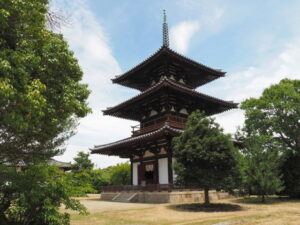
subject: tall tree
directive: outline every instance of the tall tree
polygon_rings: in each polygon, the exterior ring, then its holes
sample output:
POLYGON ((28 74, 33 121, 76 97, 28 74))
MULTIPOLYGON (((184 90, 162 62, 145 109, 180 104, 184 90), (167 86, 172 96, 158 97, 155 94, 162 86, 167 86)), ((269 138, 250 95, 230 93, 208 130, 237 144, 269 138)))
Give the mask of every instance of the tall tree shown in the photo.
POLYGON ((238 175, 237 151, 234 146, 230 136, 223 133, 223 131, 213 118, 206 118, 203 113, 196 111, 189 116, 187 123, 187 127, 182 135, 173 138, 173 143, 175 162, 174 168, 177 175, 176 181, 182 185, 203 188, 205 193, 205 203, 209 205, 209 189, 229 189, 234 187, 235 179, 238 175))
POLYGON ((84 196, 88 193, 93 193, 97 191, 93 188, 93 169, 94 165, 89 158, 90 154, 82 152, 78 152, 77 156, 74 159, 75 163, 73 164, 72 165, 72 171, 69 175, 70 177, 73 181, 73 186, 78 187, 78 191, 77 196, 84 196))
POLYGON ((72 206, 69 193, 72 193, 60 175, 47 167, 44 163, 51 157, 63 152, 64 148, 62 144, 73 134, 78 119, 85 116, 90 110, 87 104, 87 99, 90 92, 85 84, 81 84, 82 72, 77 62, 62 35, 48 30, 46 26, 47 0, 0 0, 0 194, 0 216, 1 224, 69 224, 68 216, 60 213, 59 209, 61 202, 73 209, 80 209, 78 202, 72 206), (16 173, 15 167, 23 162, 28 167, 26 171, 16 173), (38 163, 40 167, 34 167, 38 163))
POLYGON ((280 167, 282 175, 284 188, 282 192, 282 194, 292 196, 290 197, 296 198, 300 198, 300 154, 297 154, 289 153, 284 155, 284 162, 280 167))
POLYGON ((0 107, 0 162, 8 161, 13 164, 23 160, 29 162, 37 158, 48 158, 62 152, 62 143, 73 134, 73 129, 76 124, 77 118, 83 117, 90 111, 86 102, 89 92, 86 85, 80 83, 82 72, 77 62, 62 35, 54 33, 46 28, 47 0, 0 0, 0 107))
POLYGON ((298 168, 300 156, 300 80, 295 80, 283 79, 277 84, 273 85, 266 89, 264 91, 261 97, 248 99, 242 103, 241 108, 245 110, 245 131, 251 136, 252 132, 261 135, 271 136, 277 144, 278 148, 282 149, 282 156, 284 161, 282 169, 284 185, 286 188, 284 192, 292 196, 300 196, 300 181, 298 168))
POLYGON ((280 168, 282 157, 280 157, 280 151, 276 142, 272 137, 264 135, 255 135, 252 133, 250 137, 247 133, 240 132, 239 140, 241 140, 243 144, 242 152, 244 157, 244 163, 242 168, 243 184, 246 189, 252 194, 256 194, 261 197, 261 201, 265 203, 265 198, 269 195, 277 193, 283 189, 282 174, 281 176, 280 168))
POLYGON ((90 154, 88 153, 80 152, 79 151, 77 155, 74 159, 75 163, 72 164, 72 171, 74 172, 82 170, 89 170, 89 171, 93 169, 94 165, 90 159, 89 158, 90 154))
POLYGON ((283 79, 277 84, 265 89, 261 97, 257 98, 251 98, 245 101, 241 104, 241 108, 245 110, 245 115, 246 119, 245 123, 245 127, 248 131, 248 133, 254 131, 262 134, 271 136, 279 140, 281 144, 285 146, 286 150, 289 150, 294 153, 300 153, 300 124, 299 120, 300 116, 300 80, 295 80, 283 79))

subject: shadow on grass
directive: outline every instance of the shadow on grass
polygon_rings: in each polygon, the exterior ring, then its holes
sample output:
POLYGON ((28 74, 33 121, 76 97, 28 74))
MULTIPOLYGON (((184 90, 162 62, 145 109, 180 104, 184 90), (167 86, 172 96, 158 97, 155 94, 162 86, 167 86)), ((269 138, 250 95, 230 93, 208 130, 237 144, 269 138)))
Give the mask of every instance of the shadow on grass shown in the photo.
POLYGON ((200 203, 190 203, 188 204, 183 204, 171 205, 167 207, 170 209, 172 209, 178 211, 200 212, 229 212, 240 211, 245 210, 245 208, 238 205, 232 204, 214 203, 207 205, 200 203))
POLYGON ((267 205, 278 204, 286 202, 299 202, 300 204, 300 200, 294 199, 293 199, 286 197, 271 196, 267 198, 266 198, 265 202, 262 202, 260 197, 252 196, 254 197, 247 197, 233 200, 231 201, 236 203, 251 204, 258 204, 267 205))

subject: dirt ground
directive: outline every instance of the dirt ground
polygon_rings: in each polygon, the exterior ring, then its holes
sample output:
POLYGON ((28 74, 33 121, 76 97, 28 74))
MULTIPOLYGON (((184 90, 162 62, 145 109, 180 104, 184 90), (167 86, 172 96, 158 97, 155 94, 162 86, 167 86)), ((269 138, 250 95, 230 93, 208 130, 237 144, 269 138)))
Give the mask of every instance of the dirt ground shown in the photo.
MULTIPOLYGON (((90 214, 99 212, 103 212, 113 210, 120 210, 137 209, 153 207, 153 204, 136 203, 132 203, 105 201, 101 201, 100 199, 100 195, 98 194, 90 194, 88 197, 76 198, 79 199, 81 203, 85 205, 85 206, 88 210, 90 214)), ((71 215, 77 212, 74 212, 70 211, 71 215)))
POLYGON ((169 225, 173 224, 180 225, 195 225, 199 224, 210 225, 220 225, 243 224, 250 225, 258 224, 273 225, 300 225, 300 201, 285 199, 272 198, 265 204, 261 204, 256 198, 246 199, 235 199, 219 201, 216 203, 223 203, 238 206, 239 210, 227 211, 199 211, 191 209, 191 204, 186 207, 176 204, 155 204, 133 203, 122 203, 99 200, 100 195, 93 195, 79 200, 87 207, 90 214, 85 216, 72 213, 71 220, 71 225, 125 225, 129 224, 140 225, 169 225))

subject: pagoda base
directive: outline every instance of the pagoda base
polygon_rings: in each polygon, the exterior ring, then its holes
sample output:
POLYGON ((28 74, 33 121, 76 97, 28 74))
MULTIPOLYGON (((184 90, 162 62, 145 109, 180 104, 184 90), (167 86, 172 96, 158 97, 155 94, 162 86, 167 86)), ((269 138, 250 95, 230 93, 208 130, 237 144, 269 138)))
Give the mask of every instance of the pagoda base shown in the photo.
MULTIPOLYGON (((106 200, 120 202, 128 202, 151 203, 184 203, 199 202, 204 201, 204 191, 182 190, 175 190, 171 191, 152 191, 154 192, 146 191, 131 191, 111 192, 107 192, 101 193, 101 200, 106 200)), ((234 197, 225 192, 219 192, 212 190, 209 193, 210 200, 215 201, 213 200, 229 199, 234 197)))

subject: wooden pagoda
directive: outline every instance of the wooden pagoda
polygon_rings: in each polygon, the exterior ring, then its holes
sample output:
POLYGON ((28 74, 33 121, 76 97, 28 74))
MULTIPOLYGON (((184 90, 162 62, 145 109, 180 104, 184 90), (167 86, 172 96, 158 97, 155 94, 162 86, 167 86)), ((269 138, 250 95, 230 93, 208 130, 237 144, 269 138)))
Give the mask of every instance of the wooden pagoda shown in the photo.
POLYGON ((225 73, 218 69, 214 69, 194 61, 179 54, 169 48, 168 32, 168 28, 164 14, 163 33, 163 46, 153 55, 129 71, 111 80, 118 84, 139 90, 140 94, 114 107, 110 107, 103 111, 104 115, 108 115, 137 121, 141 124, 133 128, 131 137, 111 143, 103 145, 96 145, 91 149, 93 154, 100 154, 117 156, 130 159, 131 165, 132 185, 143 187, 154 184, 161 185, 172 184, 175 177, 176 176, 172 169, 173 162, 171 142, 172 138, 181 134, 186 126, 186 121, 189 114, 198 109, 204 111, 208 116, 223 112, 238 107, 235 103, 223 100, 206 95, 194 90, 198 87, 212 81, 225 75, 225 73))

